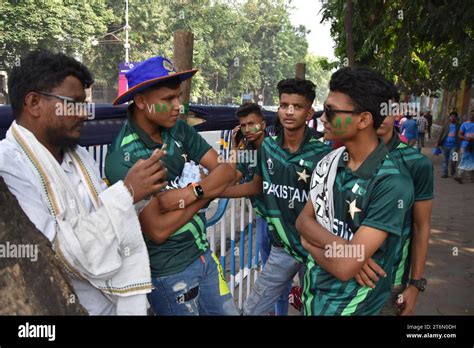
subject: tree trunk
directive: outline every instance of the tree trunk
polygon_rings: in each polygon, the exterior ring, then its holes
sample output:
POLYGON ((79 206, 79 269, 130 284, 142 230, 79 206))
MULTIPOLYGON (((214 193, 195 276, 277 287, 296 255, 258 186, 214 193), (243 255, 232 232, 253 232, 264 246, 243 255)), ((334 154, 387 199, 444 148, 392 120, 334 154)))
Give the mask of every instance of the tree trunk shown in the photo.
POLYGON ((344 23, 345 32, 346 36, 346 53, 348 60, 349 67, 355 67, 355 58, 353 38, 353 28, 352 24, 353 12, 353 4, 352 0, 347 0, 346 3, 344 23))
POLYGON ((463 120, 466 121, 469 119, 469 106, 471 98, 471 96, 472 78, 470 76, 465 79, 464 84, 464 85, 461 108, 461 113, 464 118, 463 120))
POLYGON ((0 315, 87 315, 87 311, 80 305, 77 297, 60 263, 56 259, 49 240, 39 231, 35 227, 20 207, 16 198, 12 195, 0 176, 0 315))
POLYGON ((444 122, 447 118, 448 111, 449 107, 449 96, 450 92, 444 89, 441 102, 441 113, 439 116, 439 124, 444 124, 444 122))
MULTIPOLYGON (((173 42, 173 63, 178 73, 179 72, 193 69, 192 68, 193 60, 193 51, 194 37, 193 33, 179 30, 174 33, 173 42)), ((181 83, 182 93, 181 100, 182 104, 188 104, 190 100, 191 82, 192 79, 189 79, 181 83)))
POLYGON ((304 63, 297 63, 295 66, 295 76, 296 78, 305 79, 306 71, 306 64, 304 63))

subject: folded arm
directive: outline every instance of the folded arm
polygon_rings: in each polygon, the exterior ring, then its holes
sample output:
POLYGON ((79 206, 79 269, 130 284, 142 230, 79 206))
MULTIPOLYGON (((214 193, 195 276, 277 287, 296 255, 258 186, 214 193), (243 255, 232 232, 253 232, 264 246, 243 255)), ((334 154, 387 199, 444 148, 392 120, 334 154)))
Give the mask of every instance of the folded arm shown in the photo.
POLYGON ((161 212, 159 205, 160 201, 154 197, 141 213, 139 217, 143 233, 151 240, 158 244, 164 243, 168 238, 171 235, 191 220, 194 215, 207 204, 209 200, 205 199, 201 199, 182 209, 165 213, 161 212))
POLYGON ((227 198, 236 198, 253 196, 258 195, 262 193, 262 180, 260 176, 256 174, 251 182, 232 186, 226 188, 220 195, 220 197, 227 198))
MULTIPOLYGON (((222 160, 218 158, 217 152, 213 149, 210 149, 202 158, 200 162, 210 173, 206 178, 199 182, 203 189, 205 195, 200 199, 212 199, 218 197, 227 186, 234 183, 235 177, 235 173, 234 169, 222 160)), ((159 205, 162 212, 174 211, 190 205, 195 202, 197 198, 194 193, 193 188, 190 186, 188 187, 167 191, 158 195, 159 205)))
POLYGON ((296 227, 301 235, 301 241, 303 246, 312 256, 321 267, 342 281, 347 281, 355 276, 369 259, 382 244, 387 237, 388 233, 368 226, 361 226, 354 235, 352 240, 348 241, 334 235, 324 228, 316 221, 313 207, 309 201, 296 221, 296 227), (341 245, 343 249, 345 245, 355 246, 355 250, 361 253, 345 253, 342 257, 336 253, 341 247, 341 245), (330 248, 336 248, 330 253, 326 253, 330 248))

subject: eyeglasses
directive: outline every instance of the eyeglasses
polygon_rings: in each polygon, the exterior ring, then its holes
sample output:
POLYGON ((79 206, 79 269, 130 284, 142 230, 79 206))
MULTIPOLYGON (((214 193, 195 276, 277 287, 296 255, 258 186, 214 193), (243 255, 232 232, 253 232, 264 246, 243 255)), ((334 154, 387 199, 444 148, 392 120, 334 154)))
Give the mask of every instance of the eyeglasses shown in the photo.
MULTIPOLYGON (((67 106, 71 104, 72 104, 74 115, 68 115, 71 116, 78 115, 83 113, 85 115, 89 117, 92 115, 91 108, 94 105, 91 103, 80 101, 76 101, 73 97, 69 97, 60 95, 53 94, 48 92, 37 92, 40 94, 49 97, 53 97, 58 99, 64 101, 67 106)), ((67 112, 68 110, 70 108, 67 108, 67 112)))
POLYGON ((358 114, 362 112, 363 111, 355 110, 340 110, 332 109, 325 104, 323 106, 324 115, 325 114, 329 122, 331 122, 331 120, 334 115, 334 113, 343 113, 358 114))
POLYGON ((75 100, 74 98, 65 96, 57 95, 46 92, 40 92, 38 93, 46 96, 53 97, 54 97, 61 100, 75 104, 80 102, 75 100))

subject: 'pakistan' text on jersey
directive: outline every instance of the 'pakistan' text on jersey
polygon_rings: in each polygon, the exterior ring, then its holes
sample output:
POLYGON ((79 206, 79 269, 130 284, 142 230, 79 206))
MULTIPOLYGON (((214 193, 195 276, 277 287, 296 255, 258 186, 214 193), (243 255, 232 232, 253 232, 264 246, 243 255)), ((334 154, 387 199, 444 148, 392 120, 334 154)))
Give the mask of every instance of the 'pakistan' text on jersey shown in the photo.
POLYGON ((348 281, 342 281, 318 265, 310 254, 307 260, 307 266, 303 282, 303 302, 305 315, 377 315, 385 304, 391 291, 391 283, 393 270, 406 212, 413 207, 413 186, 411 178, 402 172, 398 163, 388 152, 382 141, 356 171, 351 171, 344 161, 345 153, 341 155, 333 188, 334 214, 333 234, 350 241, 362 225, 387 232, 388 236, 378 250, 372 255, 372 259, 380 265, 387 273, 387 278, 380 278, 374 289, 360 286, 353 277, 348 281))
MULTIPOLYGON (((400 141, 398 134, 395 133, 390 142, 386 145, 389 151, 406 169, 413 181, 415 196, 415 202, 420 201, 433 199, 433 166, 431 160, 422 154, 416 149, 400 141)), ((407 284, 410 275, 411 255, 411 245, 413 218, 413 210, 410 210, 407 214, 400 241, 399 250, 396 255, 397 257, 394 264, 393 285, 398 286, 402 284, 407 284)))
POLYGON ((301 262, 305 260, 308 254, 301 244, 300 236, 295 227, 296 220, 308 199, 311 174, 317 163, 332 150, 318 140, 312 137, 310 129, 306 127, 303 141, 298 150, 292 153, 282 148, 283 140, 283 134, 275 137, 269 137, 264 140, 259 151, 258 172, 262 179, 263 185, 263 200, 265 208, 266 219, 268 223, 271 238, 273 243, 284 248, 284 250, 301 262))
MULTIPOLYGON (((163 244, 157 244, 145 236, 145 241, 148 249, 152 277, 159 277, 174 274, 182 271, 207 250, 209 246, 206 235, 206 219, 204 213, 196 213, 190 221, 172 234, 168 238, 163 244)), ((129 111, 128 119, 110 148, 106 160, 106 176, 112 184, 124 178, 131 167, 140 159, 148 159, 156 148, 160 149, 162 145, 155 142, 134 121, 129 111)), ((163 141, 167 146, 167 154, 162 160, 168 171, 167 178, 169 189, 179 189, 179 182, 185 163, 191 160, 198 163, 211 147, 194 129, 183 121, 178 119, 175 126, 162 132, 163 141)))

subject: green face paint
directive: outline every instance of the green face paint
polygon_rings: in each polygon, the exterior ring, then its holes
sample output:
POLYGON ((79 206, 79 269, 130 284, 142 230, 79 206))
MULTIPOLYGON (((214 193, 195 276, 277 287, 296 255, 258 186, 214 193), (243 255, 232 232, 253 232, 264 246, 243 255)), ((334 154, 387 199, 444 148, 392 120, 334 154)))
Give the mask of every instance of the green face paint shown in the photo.
POLYGON ((260 131, 261 127, 261 125, 259 124, 257 124, 252 127, 250 129, 248 133, 254 134, 260 131))
POLYGON ((352 117, 347 117, 346 120, 344 128, 346 129, 352 121, 352 117))
POLYGON ((248 131, 247 128, 248 127, 242 127, 241 130, 243 135, 250 134, 254 134, 258 133, 261 129, 261 124, 256 124, 256 125, 249 127, 248 131))
POLYGON ((352 117, 346 117, 345 120, 344 124, 344 128, 342 128, 342 120, 340 116, 339 116, 335 119, 335 123, 333 125, 335 129, 334 132, 337 135, 342 135, 346 133, 346 130, 349 126, 352 121, 352 117))
POLYGON ((171 105, 166 103, 162 103, 161 105, 157 103, 156 105, 155 103, 155 111, 158 112, 168 112, 168 106, 170 111, 171 109, 171 105))

